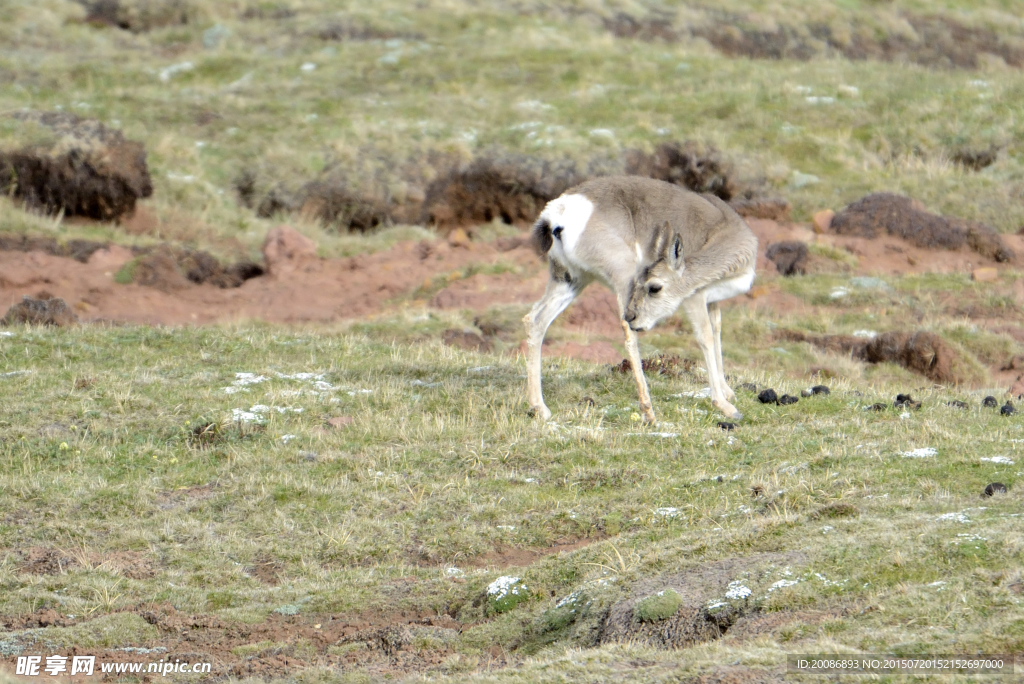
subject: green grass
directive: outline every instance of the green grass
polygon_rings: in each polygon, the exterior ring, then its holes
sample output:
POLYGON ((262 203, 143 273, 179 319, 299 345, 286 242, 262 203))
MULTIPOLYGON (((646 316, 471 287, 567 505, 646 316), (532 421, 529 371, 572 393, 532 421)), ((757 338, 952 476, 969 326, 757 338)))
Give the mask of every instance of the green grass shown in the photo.
MULTIPOLYGON (((1018 577, 1024 541, 1018 530, 1018 467, 981 459, 1001 456, 1020 461, 1021 421, 979 408, 981 393, 917 390, 925 408, 911 413, 865 411, 872 402, 889 400, 901 386, 833 380, 831 394, 787 407, 763 406, 742 389, 737 405, 748 416, 736 432, 722 432, 706 399, 676 398, 701 386, 688 379, 651 378, 660 425, 646 429, 630 419, 636 402, 630 380, 603 367, 569 360, 547 365, 545 389, 556 420, 545 427, 525 417, 519 361, 465 353, 435 344, 393 345, 385 337, 337 331, 254 328, 168 329, 95 327, 69 331, 18 329, 0 340, 0 371, 4 385, 0 433, 0 539, 0 614, 20 614, 46 607, 94 619, 73 627, 9 632, 3 642, 26 652, 37 642, 149 645, 148 632, 100 619, 140 604, 168 603, 184 614, 211 614, 236 625, 261 621, 276 613, 313 621, 328 613, 417 611, 453 615, 470 626, 448 646, 462 659, 476 659, 494 642, 511 653, 535 653, 526 670, 547 682, 539 663, 561 672, 565 645, 585 644, 586 605, 607 605, 629 594, 632 584, 721 559, 758 553, 797 553, 797 561, 745 580, 762 612, 833 611, 838 617, 757 641, 724 641, 693 647, 685 666, 641 647, 607 647, 579 652, 583 661, 643 657, 682 673, 727 660, 758 666, 781 663, 787 652, 875 651, 922 652, 1012 651, 1021 649, 1019 598, 1007 587, 1018 577), (606 539, 520 568, 478 567, 485 554, 509 548, 546 548, 560 539, 606 539), (80 560, 55 575, 30 575, 21 567, 28 548, 53 549, 80 560), (153 566, 152 575, 135 577, 97 559, 132 551, 153 566), (243 571, 260 555, 280 563, 280 584, 268 587, 243 571), (523 593, 478 602, 499 575, 518 577, 523 593), (1006 483, 1011 493, 982 502, 978 494, 994 479, 1006 483), (247 424, 232 416, 257 404, 269 406, 247 424), (220 424, 209 440, 193 439, 195 425, 220 424), (345 429, 324 427, 333 414, 355 418, 345 429), (973 402, 966 412, 944 406, 953 395, 973 402), (930 446, 936 456, 908 459, 902 453, 930 446), (254 384, 234 384, 242 371, 267 378, 254 384), (322 380, 287 378, 298 373, 322 374, 322 380), (576 406, 583 395, 596 399, 594 408, 576 406), (769 592, 769 585, 783 578, 794 583, 769 592), (452 584, 452 566, 465 580, 452 584)), ((742 379, 785 387, 793 382, 773 373, 736 369, 742 379)), ((526 675, 509 670, 479 680, 510 681, 526 675)), ((455 675, 471 661, 454 660, 437 672, 455 675)), ((599 681, 600 669, 580 681, 599 681)))

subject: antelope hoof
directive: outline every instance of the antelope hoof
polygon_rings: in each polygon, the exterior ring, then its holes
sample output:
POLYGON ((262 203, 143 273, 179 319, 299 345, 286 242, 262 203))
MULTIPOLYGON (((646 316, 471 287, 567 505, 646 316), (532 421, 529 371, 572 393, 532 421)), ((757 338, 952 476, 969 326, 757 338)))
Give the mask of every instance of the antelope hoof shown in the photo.
POLYGON ((720 411, 727 417, 734 420, 742 420, 743 416, 730 402, 726 401, 723 402, 713 401, 713 406, 720 411))
POLYGON ((528 415, 532 418, 538 418, 542 421, 546 421, 550 419, 553 413, 544 404, 539 407, 531 407, 528 412, 528 415))
POLYGON ((726 400, 731 403, 735 401, 736 400, 736 396, 734 392, 730 389, 729 389, 726 394, 726 400))
POLYGON ((656 417, 654 412, 652 408, 643 409, 643 421, 645 424, 652 425, 656 423, 656 417))

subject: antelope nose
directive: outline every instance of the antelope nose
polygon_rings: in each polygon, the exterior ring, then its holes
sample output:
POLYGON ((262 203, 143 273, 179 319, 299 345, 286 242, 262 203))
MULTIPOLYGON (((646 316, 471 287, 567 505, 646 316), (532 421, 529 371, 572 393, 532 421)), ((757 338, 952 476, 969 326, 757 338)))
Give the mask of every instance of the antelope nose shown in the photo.
POLYGON ((624 319, 627 323, 631 323, 636 320, 638 314, 631 312, 625 312, 624 319))

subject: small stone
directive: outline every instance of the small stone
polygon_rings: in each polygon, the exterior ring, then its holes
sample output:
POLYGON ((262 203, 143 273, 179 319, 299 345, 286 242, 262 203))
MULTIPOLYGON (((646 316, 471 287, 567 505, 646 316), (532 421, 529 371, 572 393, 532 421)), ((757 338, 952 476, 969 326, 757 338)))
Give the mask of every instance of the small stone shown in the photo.
POLYGON ((815 213, 812 218, 812 226, 815 233, 822 234, 828 232, 828 231, 835 216, 835 212, 829 208, 815 213))
POLYGON ((829 387, 822 385, 817 385, 810 388, 814 395, 829 395, 830 391, 829 387))
POLYGON ((461 228, 457 228, 448 235, 448 243, 454 247, 459 247, 468 248, 470 244, 470 240, 466 231, 461 228))
POLYGON ((318 460, 318 455, 316 452, 306 451, 300 451, 299 456, 304 460, 308 462, 314 462, 318 460))
POLYGON ((802 397, 807 398, 813 396, 813 392, 811 388, 807 388, 807 389, 802 390, 800 394, 801 396, 802 397))
POLYGON ((773 403, 777 404, 779 400, 777 394, 774 389, 769 388, 760 392, 757 397, 760 402, 764 404, 768 404, 773 403))
POLYGON ((1000 408, 1000 414, 1005 416, 1014 415, 1017 411, 1010 401, 1007 401, 1005 405, 1000 408))
POLYGON ((788 394, 784 394, 778 401, 780 405, 789 405, 797 403, 800 400, 796 397, 788 394))
POLYGON ((751 383, 742 383, 739 387, 743 389, 752 392, 757 392, 757 386, 755 383, 751 383))
POLYGON ((760 297, 765 296, 771 293, 771 288, 766 285, 759 285, 752 288, 747 292, 747 296, 752 299, 756 299, 760 297))
POLYGON ((328 419, 327 424, 333 428, 341 428, 350 425, 354 422, 354 418, 350 416, 336 416, 328 419))
POLYGON ((985 497, 990 497, 996 494, 1003 494, 1007 493, 1007 487, 1003 483, 995 482, 987 485, 984 490, 983 495, 985 497))
POLYGON ((946 405, 953 408, 966 409, 968 408, 968 404, 962 401, 958 400, 946 401, 946 405))
POLYGON ((736 425, 734 423, 723 421, 719 421, 716 426, 726 431, 731 431, 735 429, 736 425))
POLYGON ((994 396, 986 396, 983 401, 982 404, 984 407, 993 408, 998 406, 998 402, 994 396))
POLYGON ((980 267, 982 268, 977 268, 972 271, 972 279, 977 282, 993 282, 998 280, 998 270, 994 267, 980 267))

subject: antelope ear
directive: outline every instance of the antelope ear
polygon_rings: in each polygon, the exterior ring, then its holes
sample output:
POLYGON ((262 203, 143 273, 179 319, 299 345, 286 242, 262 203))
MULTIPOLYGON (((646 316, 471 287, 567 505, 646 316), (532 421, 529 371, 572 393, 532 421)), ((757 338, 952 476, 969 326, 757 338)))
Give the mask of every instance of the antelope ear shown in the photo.
POLYGON ((670 261, 672 254, 672 232, 669 223, 666 221, 664 225, 658 230, 655 239, 655 248, 654 252, 659 260, 670 261))
POLYGON ((670 246, 667 255, 667 261, 673 270, 680 271, 684 268, 684 256, 680 234, 675 234, 672 240, 668 243, 670 246))

